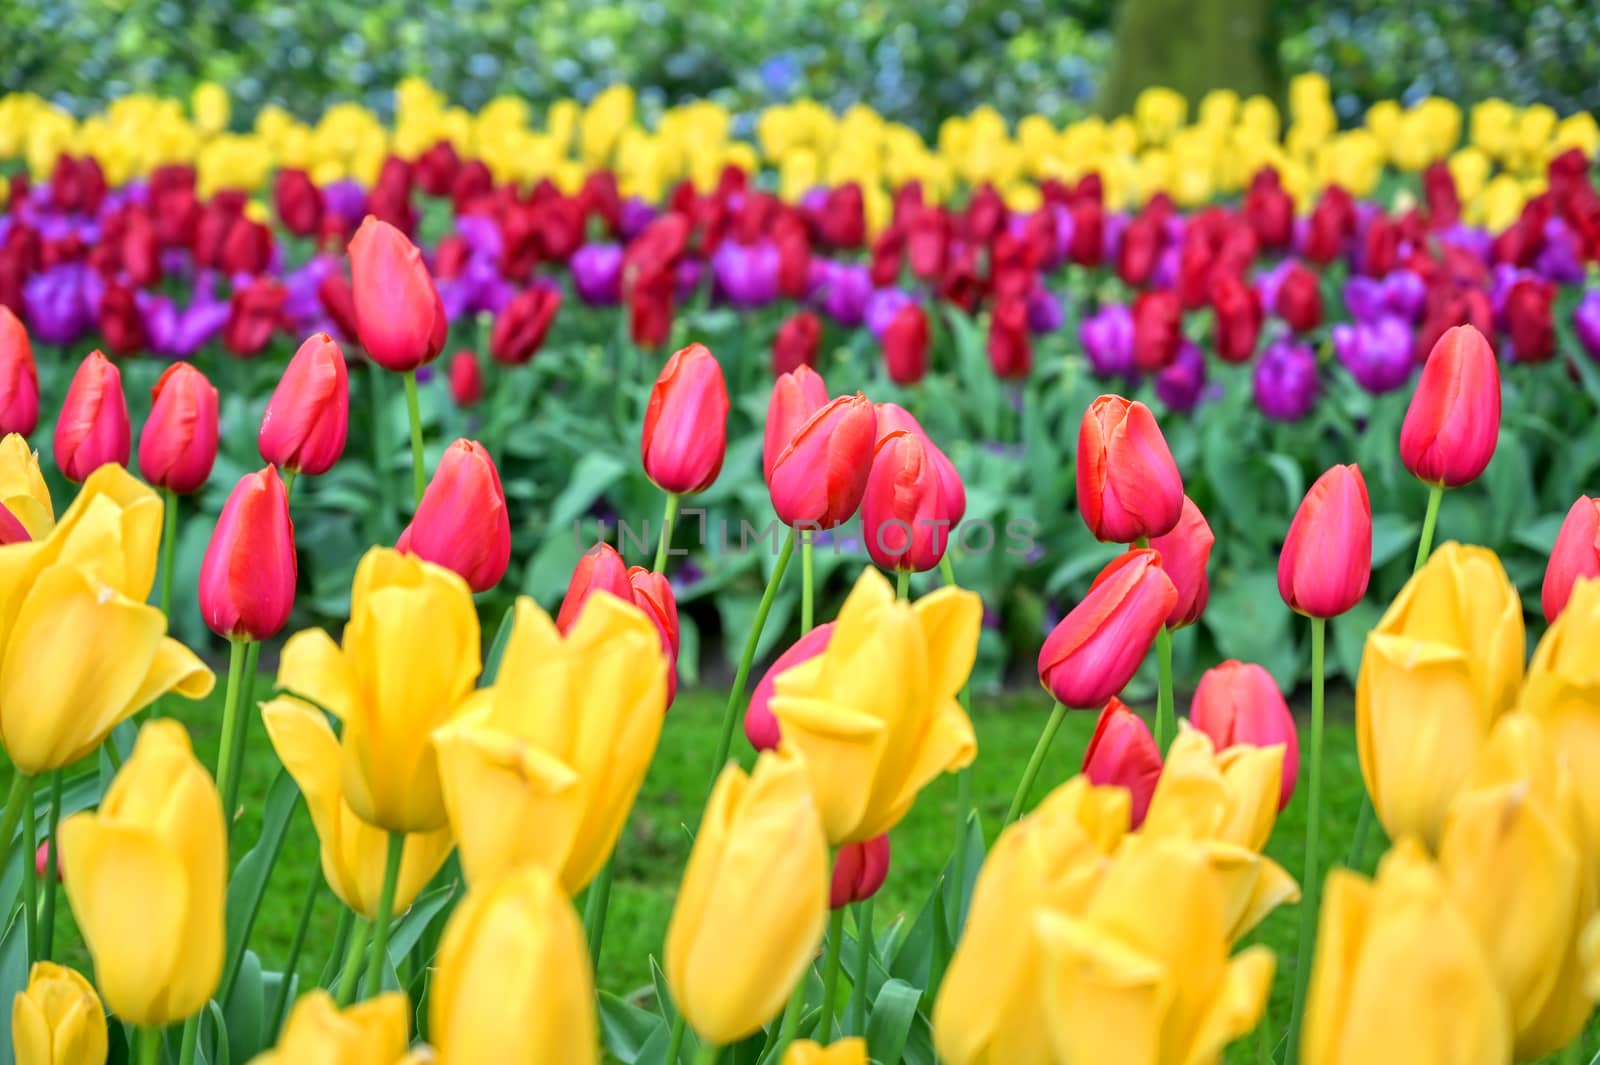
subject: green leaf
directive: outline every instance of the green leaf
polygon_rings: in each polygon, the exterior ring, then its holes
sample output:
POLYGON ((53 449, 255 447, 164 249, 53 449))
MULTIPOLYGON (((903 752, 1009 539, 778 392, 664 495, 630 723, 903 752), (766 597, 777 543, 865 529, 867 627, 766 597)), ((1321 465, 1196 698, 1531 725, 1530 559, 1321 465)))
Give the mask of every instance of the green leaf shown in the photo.
POLYGON ((227 962, 221 987, 223 1002, 231 1007, 232 991, 238 978, 242 958, 267 888, 271 873, 281 849, 300 791, 286 770, 280 770, 274 780, 264 807, 261 835, 256 844, 240 861, 229 883, 227 895, 227 962))
POLYGON ((430 924, 440 916, 457 892, 457 884, 450 884, 435 889, 423 895, 402 915, 398 916, 388 944, 388 952, 390 964, 397 967, 420 939, 430 924))
POLYGON ((602 1040, 607 1052, 624 1065, 636 1065, 647 1042, 658 1032, 669 1034, 669 1025, 656 1015, 632 1005, 612 993, 603 990, 598 993, 599 1017, 602 1040))
POLYGON ((1373 515, 1372 544, 1372 568, 1376 570, 1407 551, 1415 551, 1420 530, 1418 521, 1398 514, 1386 513, 1373 515))
POLYGON ((583 455, 574 466, 566 486, 549 507, 547 529, 553 536, 568 531, 573 522, 584 515, 601 495, 629 470, 629 465, 613 455, 604 452, 592 451, 583 455))
POLYGON ((1270 672, 1282 690, 1293 690, 1301 664, 1294 636, 1289 627, 1293 615, 1283 603, 1278 593, 1276 571, 1262 570, 1240 576, 1228 575, 1213 586, 1213 594, 1203 617, 1204 624, 1215 640, 1220 656, 1260 664, 1270 672))
POLYGON ((507 607, 502 616, 493 643, 485 660, 478 687, 483 688, 491 686, 495 681, 511 634, 515 612, 515 605, 507 607))
POLYGON ((892 979, 885 983, 873 1003, 868 1016, 866 1035, 870 1057, 880 1065, 899 1065, 913 1026, 916 1022, 918 1005, 922 997, 921 991, 902 980, 892 979))
POLYGON ((654 955, 650 955, 649 960, 650 974, 659 1013, 663 1020, 670 1025, 676 1022, 677 1015, 667 980, 654 955))
POLYGON ((1344 676, 1353 683, 1358 675, 1367 635, 1380 619, 1382 611, 1378 605, 1364 599, 1347 613, 1331 620, 1334 656, 1332 663, 1342 670, 1344 676))
MULTIPOLYGON (((29 952, 26 923, 20 909, 13 911, 8 907, 6 912, 12 915, 11 923, 0 940, 0 1001, 10 1004, 19 992, 26 989, 28 978, 28 958, 29 952)), ((0 1009, 0 1065, 14 1065, 15 1059, 11 1027, 12 1009, 0 1009)))
POLYGON ((226 1016, 225 1053, 236 1053, 244 1060, 249 1060, 268 1046, 271 1040, 267 1032, 265 1015, 267 1006, 261 962, 255 952, 246 950, 228 1002, 215 1018, 221 1025, 222 1017, 226 1016))

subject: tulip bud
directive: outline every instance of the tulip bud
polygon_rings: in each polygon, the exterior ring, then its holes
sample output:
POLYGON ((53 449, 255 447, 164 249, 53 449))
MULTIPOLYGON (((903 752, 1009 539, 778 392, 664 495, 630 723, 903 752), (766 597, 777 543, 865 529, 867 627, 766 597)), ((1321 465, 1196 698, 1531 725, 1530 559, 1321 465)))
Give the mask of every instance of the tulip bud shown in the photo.
POLYGON ((819 410, 828 404, 826 386, 821 376, 807 366, 801 366, 778 377, 774 384, 768 407, 763 450, 763 476, 770 483, 775 462, 801 427, 819 410))
POLYGON ((85 358, 73 376, 54 432, 54 454, 58 468, 71 481, 82 482, 99 466, 110 463, 126 466, 131 452, 131 428, 119 370, 97 349, 85 358))
POLYGON ((452 357, 449 367, 449 385, 452 398, 456 405, 465 409, 476 406, 483 398, 484 389, 483 374, 476 355, 472 350, 462 349, 452 357))
POLYGON ((608 544, 598 543, 584 554, 576 565, 556 618, 556 627, 563 633, 570 631, 577 621, 586 600, 594 591, 605 591, 626 602, 632 601, 633 587, 628 575, 628 567, 618 552, 608 544))
POLYGON ((225 933, 223 907, 227 873, 226 827, 216 786, 194 755, 184 726, 170 719, 147 723, 95 813, 77 813, 60 826, 65 891, 93 961, 98 985, 110 1009, 128 1024, 156 1027, 180 1021, 202 1009, 217 987, 222 968, 225 933))
POLYGON ((17 1065, 105 1065, 108 1053, 108 1029, 103 1006, 92 985, 77 971, 45 961, 33 963, 26 988, 16 994, 12 1004, 11 1031, 17 1065))
POLYGON ((1196 688, 1189 714, 1193 726, 1209 736, 1218 751, 1241 745, 1262 748, 1281 744, 1284 748, 1278 809, 1286 807, 1294 791, 1299 766, 1297 730, 1285 700, 1271 674, 1259 665, 1230 660, 1205 672, 1196 688))
POLYGON ((752 1034, 781 1010, 792 988, 811 963, 823 935, 829 889, 827 842, 802 759, 780 752, 763 753, 749 776, 732 764, 718 778, 690 854, 666 936, 664 966, 675 1003, 704 1042, 720 1045, 732 1044, 752 1034), (727 935, 728 928, 761 927, 762 936, 744 939, 727 935))
POLYGON ((496 466, 486 449, 475 441, 457 440, 448 447, 411 520, 395 545, 400 552, 414 555, 459 573, 476 593, 486 591, 499 582, 510 562, 510 522, 505 497, 496 466))
POLYGON ((885 569, 923 572, 935 568, 944 556, 951 532, 939 499, 940 481, 918 435, 898 430, 881 439, 874 452, 862 504, 863 533, 868 551, 874 562, 885 569))
POLYGON ((822 326, 816 316, 808 311, 799 311, 784 321, 779 328, 773 340, 771 357, 774 374, 780 376, 789 373, 803 366, 809 368, 815 365, 822 334, 822 326))
POLYGON ((8 307, 0 304, 0 434, 18 433, 24 436, 31 434, 38 422, 39 392, 37 373, 26 328, 8 307))
POLYGON ((372 360, 392 372, 410 372, 435 358, 445 345, 448 321, 438 293, 419 250, 406 235, 387 222, 368 215, 349 244, 351 283, 356 329, 363 349, 372 360))
POLYGON ((469 892, 447 922, 429 990, 430 1037, 442 1062, 564 1063, 597 1065, 599 1039, 591 965, 578 916, 549 873, 529 866, 469 892))
POLYGON ((884 330, 881 339, 886 369, 892 382, 902 385, 910 385, 921 381, 926 374, 928 365, 929 329, 927 314, 919 304, 912 302, 904 305, 895 313, 884 330))
POLYGON ((925 454, 932 462, 940 484, 939 503, 942 517, 952 531, 959 525, 965 513, 966 499, 964 485, 957 470, 947 456, 927 434, 917 419, 902 407, 892 403, 877 403, 877 436, 880 442, 893 431, 903 430, 919 437, 925 454))
POLYGON ((38 456, 22 436, 12 433, 0 439, 0 505, 9 517, 7 543, 43 539, 55 525, 54 511, 49 490, 40 468, 38 456))
POLYGON ((1278 578, 1279 593, 1290 609, 1316 618, 1330 618, 1345 613, 1361 601, 1367 590, 1371 572, 1372 540, 1371 510, 1365 481, 1357 464, 1331 466, 1308 490, 1290 525, 1279 557, 1278 578))
POLYGON ((1102 705, 1125 687, 1140 665, 1157 634, 1177 603, 1177 590, 1162 568, 1159 555, 1154 550, 1136 549, 1114 558, 1098 575, 1084 599, 1067 614, 1046 639, 1038 659, 1040 682, 1055 698, 1070 708, 1089 709, 1102 705))
POLYGON ((756 751, 777 750, 781 739, 781 729, 770 707, 770 701, 775 691, 777 677, 792 668, 820 654, 826 646, 834 627, 834 622, 828 622, 814 628, 788 648, 772 664, 753 690, 744 718, 744 730, 747 738, 756 751))
POLYGON ((1547 624, 1553 624, 1566 605, 1577 580, 1600 576, 1600 502, 1588 496, 1581 496, 1569 510, 1558 534, 1548 562, 1541 593, 1541 604, 1547 624))
POLYGON ((1209 597, 1207 566, 1215 538, 1209 525, 1197 506, 1185 495, 1180 521, 1169 533, 1151 538, 1150 547, 1160 555, 1162 567, 1177 589, 1178 600, 1165 624, 1173 630, 1196 623, 1204 611, 1209 597))
POLYGON ((861 1037, 850 1037, 837 1040, 825 1047, 809 1040, 802 1040, 791 1043, 780 1065, 869 1065, 867 1041, 861 1037))
POLYGON ((1434 345, 1424 366, 1401 429, 1399 446, 1402 462, 1415 477, 1431 485, 1457 487, 1475 480, 1489 464, 1497 443, 1500 425, 1501 401, 1499 374, 1495 355, 1482 333, 1472 325, 1450 327, 1434 345))
POLYGON ((860 902, 875 895, 887 877, 890 860, 890 842, 886 834, 863 842, 848 844, 840 848, 835 859, 831 882, 829 902, 830 909, 836 910, 855 902, 860 902))
POLYGON ((717 479, 725 456, 728 395, 720 365, 706 346, 695 343, 671 355, 651 391, 644 420, 641 447, 644 469, 652 481, 664 491, 687 495, 704 491, 717 479))
POLYGON ((840 397, 814 413, 796 429, 773 463, 767 479, 775 512, 785 524, 796 527, 831 529, 850 519, 862 503, 870 472, 874 467, 874 445, 876 438, 876 416, 872 403, 859 393, 852 397, 840 397))
POLYGON ((253 1059, 249 1065, 408 1065, 410 1008, 404 992, 388 992, 340 1010, 329 993, 317 987, 299 999, 291 1010, 275 1048, 253 1059))
POLYGON ((668 663, 668 687, 667 702, 669 706, 675 697, 677 688, 677 658, 679 650, 680 629, 676 600, 669 580, 665 575, 648 570, 641 566, 632 566, 627 571, 632 591, 632 602, 648 616, 660 634, 662 649, 668 663))
POLYGON ((202 617, 211 630, 224 638, 263 640, 275 635, 286 623, 294 603, 298 570, 293 528, 286 492, 274 466, 241 477, 221 511, 201 566, 199 595, 202 617))
POLYGON ((1161 754, 1146 724, 1118 698, 1112 697, 1101 711, 1092 737, 1085 751, 1081 771, 1096 786, 1125 788, 1131 797, 1129 828, 1136 830, 1143 824, 1162 769, 1161 754))
POLYGON ((259 450, 265 461, 286 470, 313 475, 323 474, 339 460, 346 445, 349 413, 349 387, 345 359, 338 345, 325 333, 317 333, 303 342, 285 369, 263 415, 259 436, 259 450))
POLYGON ((191 494, 203 486, 213 467, 217 453, 219 434, 218 393, 201 371, 185 362, 177 362, 165 371, 152 389, 153 406, 141 434, 139 454, 140 471, 148 483, 181 494, 191 494))
POLYGON ((520 365, 529 362, 542 345, 559 309, 561 301, 560 290, 540 284, 523 291, 512 298, 496 319, 492 330, 490 352, 496 361, 506 365, 520 365))
MULTIPOLYGON (((1091 532, 1101 541, 1126 543, 1171 532, 1181 518, 1184 495, 1181 477, 1153 414, 1143 403, 1105 394, 1094 401, 1086 411, 1079 430, 1077 462, 1077 494, 1079 510, 1091 532)), ((1104 698, 1093 700, 1090 705, 1100 705, 1104 698)))

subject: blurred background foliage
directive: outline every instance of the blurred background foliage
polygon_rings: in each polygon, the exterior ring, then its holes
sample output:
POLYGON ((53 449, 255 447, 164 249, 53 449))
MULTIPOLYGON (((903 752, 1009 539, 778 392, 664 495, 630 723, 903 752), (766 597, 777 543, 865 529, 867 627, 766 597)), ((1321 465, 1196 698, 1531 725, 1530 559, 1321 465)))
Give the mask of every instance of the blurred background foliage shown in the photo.
POLYGON ((859 101, 928 133, 945 117, 989 102, 1010 118, 1037 111, 1061 123, 1099 109, 1121 111, 1144 84, 1172 83, 1193 95, 1217 86, 1274 92, 1294 73, 1314 69, 1331 77, 1341 114, 1349 120, 1376 99, 1444 95, 1466 104, 1495 94, 1523 104, 1544 101, 1562 113, 1600 107, 1600 5, 1590 0, 1076 0, 783 0, 542 0, 458 0, 430 5, 394 0, 9 0, 0 5, 0 92, 32 89, 80 113, 133 90, 185 95, 200 80, 218 80, 234 92, 236 123, 271 101, 309 118, 336 100, 354 99, 389 115, 394 84, 417 73, 469 108, 507 92, 539 103, 570 95, 584 101, 615 80, 638 87, 647 110, 693 97, 713 97, 746 117, 767 102, 808 95, 842 108, 859 101))

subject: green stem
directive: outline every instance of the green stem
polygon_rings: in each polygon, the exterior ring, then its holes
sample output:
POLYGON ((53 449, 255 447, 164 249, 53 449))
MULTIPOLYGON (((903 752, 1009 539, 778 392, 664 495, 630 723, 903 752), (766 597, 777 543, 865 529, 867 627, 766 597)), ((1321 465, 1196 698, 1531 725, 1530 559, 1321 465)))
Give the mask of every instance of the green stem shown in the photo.
MULTIPOLYGON (((199 1031, 201 1015, 197 1012, 186 1019, 180 1038, 180 1065, 194 1065, 198 1051, 199 1031)), ((157 1037, 159 1043, 159 1033, 157 1037)))
POLYGON ((678 512, 681 497, 676 493, 668 492, 666 499, 663 520, 657 549, 652 570, 656 573, 664 573, 669 554, 674 523, 678 512))
POLYGON ((826 948, 823 965, 823 982, 821 1010, 815 1037, 818 1043, 825 1045, 831 1040, 836 996, 842 961, 842 943, 844 928, 844 908, 831 911, 828 927, 826 948))
POLYGON ((814 627, 814 579, 812 531, 807 529, 800 531, 802 566, 801 635, 807 635, 814 627))
POLYGON ((744 646, 725 710, 711 775, 713 785, 728 759, 733 734, 741 708, 749 675, 763 629, 794 548, 796 533, 791 529, 775 563, 744 646))
POLYGON ((349 1005, 353 1000, 357 985, 362 960, 365 955, 371 931, 371 923, 359 919, 351 936, 335 1000, 341 1008, 349 1005))
POLYGON ((760 1060, 776 1064, 782 1062, 784 1056, 797 1031, 800 1019, 804 1012, 808 981, 811 969, 809 964, 797 982, 781 1017, 770 1055, 764 1050, 760 1060))
POLYGON ((289 952, 282 970, 283 976, 267 1018, 268 1024, 267 1035, 274 1040, 284 1021, 294 980, 322 883, 320 876, 313 872, 309 882, 309 889, 305 896, 289 952))
POLYGON ((909 589, 910 571, 906 569, 897 569, 896 574, 896 592, 897 598, 904 601, 909 599, 909 589))
POLYGON ((1436 525, 1444 490, 1439 484, 1431 486, 1416 557, 1413 572, 1420 570, 1430 555, 1434 538, 1436 525))
POLYGON ((216 765, 216 782, 222 802, 225 820, 230 836, 236 809, 237 785, 233 777, 233 754, 239 722, 239 708, 241 689, 248 657, 248 639, 235 639, 230 641, 230 659, 223 713, 222 728, 216 765))
POLYGON ((393 451, 387 407, 387 372, 375 362, 369 362, 369 389, 371 402, 373 466, 376 477, 380 508, 374 512, 373 529, 369 532, 372 540, 383 540, 398 507, 394 494, 394 479, 389 475, 393 451))
POLYGON ((666 1065, 678 1065, 681 1049, 687 1026, 686 1018, 680 1010, 676 1016, 671 1031, 666 1055, 664 1059, 666 1065))
POLYGON ((47 845, 47 860, 44 885, 44 897, 40 925, 41 946, 37 953, 38 958, 45 961, 51 961, 52 953, 58 883, 59 856, 57 838, 62 801, 63 781, 63 770, 57 769, 51 773, 47 845))
POLYGON ((694 1060, 695 1065, 715 1065, 721 1055, 721 1048, 710 1044, 705 1044, 700 1047, 694 1060))
MULTIPOLYGON (((973 806, 973 791, 972 766, 968 765, 958 772, 958 789, 955 828, 955 856, 954 877, 961 895, 965 897, 967 849, 967 826, 973 806)), ((948 588, 957 586, 953 565, 948 550, 940 562, 940 570, 944 583, 948 588)), ((964 685, 957 697, 964 711, 970 712, 970 698, 969 685, 964 685)), ((955 930, 958 935, 964 922, 964 912, 953 915, 955 930)))
POLYGON ((1370 798, 1363 790, 1362 802, 1351 847, 1345 864, 1347 868, 1358 871, 1363 871, 1368 836, 1374 816, 1374 812, 1370 798))
POLYGON ((1156 637, 1156 644, 1159 672, 1158 698, 1154 737, 1157 750, 1165 753, 1168 739, 1176 733, 1171 631, 1163 624, 1156 637))
POLYGON ((282 472, 282 480, 285 491, 286 503, 292 501, 293 491, 295 485, 300 471, 286 468, 282 472))
POLYGON ((38 959, 39 942, 37 900, 38 887, 37 880, 36 853, 37 849, 33 778, 28 778, 26 812, 22 819, 24 892, 24 901, 29 964, 38 959))
POLYGON ((857 968, 853 984, 847 1032, 858 1035, 864 1035, 868 1000, 868 985, 874 948, 872 928, 872 898, 868 897, 853 906, 858 951, 857 968))
POLYGON ((374 997, 382 991, 383 964, 387 954, 388 942, 393 918, 394 902, 406 834, 398 832, 390 832, 388 838, 388 849, 385 873, 373 935, 372 950, 368 958, 367 977, 367 997, 374 997))
POLYGON ((598 973, 600 956, 614 875, 615 850, 590 886, 585 904, 584 917, 585 936, 592 966, 598 973))
POLYGON ((164 510, 161 556, 161 575, 159 607, 163 615, 170 616, 177 528, 178 524, 179 498, 175 491, 167 487, 163 492, 165 505, 164 510))
POLYGON ((415 370, 406 372, 403 376, 410 432, 415 503, 420 504, 426 487, 426 475, 424 455, 423 431, 415 370))
POLYGON ((1303 1011, 1309 983, 1312 945, 1315 937, 1319 895, 1318 858, 1324 719, 1324 669, 1325 619, 1312 617, 1312 732, 1310 746, 1309 798, 1308 802, 1300 926, 1296 954, 1294 996, 1288 1036, 1287 1062, 1291 1065, 1297 1060, 1303 1011))
POLYGON ((356 920, 355 912, 346 907, 341 907, 339 920, 336 927, 331 950, 317 981, 316 987, 332 989, 334 980, 339 974, 338 966, 343 958, 349 943, 356 920))
POLYGON ((243 766, 251 721, 255 715, 253 695, 256 680, 261 643, 253 640, 248 643, 244 667, 244 672, 240 683, 238 720, 230 754, 230 779, 236 800, 237 792, 243 777, 243 766))
POLYGON ((158 1027, 138 1028, 137 1037, 138 1057, 137 1061, 138 1065, 159 1065, 161 1060, 162 1040, 162 1030, 158 1027))
POLYGON ((1017 819, 1026 803, 1028 795, 1041 768, 1049 747, 1066 716, 1067 708, 1057 700, 1035 746, 1008 811, 1004 824, 1008 826, 1017 819))
POLYGON ((30 802, 32 778, 17 771, 13 777, 3 814, 0 814, 0 852, 9 857, 12 839, 22 815, 24 804, 30 802))

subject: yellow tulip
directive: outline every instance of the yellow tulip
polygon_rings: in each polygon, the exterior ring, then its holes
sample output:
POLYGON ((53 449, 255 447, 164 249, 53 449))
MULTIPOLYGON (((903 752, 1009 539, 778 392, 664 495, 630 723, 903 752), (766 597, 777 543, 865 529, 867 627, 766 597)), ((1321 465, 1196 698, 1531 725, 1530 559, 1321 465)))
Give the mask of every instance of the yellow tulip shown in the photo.
POLYGON ((1249 130, 1264 141, 1274 142, 1278 140, 1281 122, 1277 107, 1271 98, 1261 95, 1253 95, 1244 101, 1240 108, 1239 123, 1241 128, 1249 130))
POLYGON ((1582 968, 1581 973, 1584 990, 1591 1000, 1600 1000, 1600 914, 1596 914, 1587 923, 1582 933, 1579 943, 1579 952, 1582 968))
POLYGON ((1512 147, 1517 119, 1515 108, 1502 99, 1490 98, 1473 105, 1469 114, 1469 139, 1472 145, 1492 158, 1498 158, 1508 153, 1512 147))
POLYGON ((327 992, 317 988, 299 999, 290 1014, 275 1048, 256 1057, 251 1065, 397 1065, 406 1058, 409 1041, 409 1006, 405 993, 391 992, 341 1010, 327 992))
POLYGON ((597 95, 584 112, 579 123, 578 135, 582 162, 591 169, 599 168, 607 162, 624 129, 632 123, 635 103, 634 91, 624 84, 614 84, 597 95))
POLYGON ((77 813, 60 826, 62 876, 71 908, 93 959, 97 982, 108 1006, 123 1020, 143 1028, 181 1021, 204 1007, 220 980, 224 940, 223 905, 227 871, 226 833, 220 799, 210 775, 195 758, 185 729, 174 720, 157 720, 143 727, 130 757, 115 778, 96 812, 77 813))
POLYGON ((860 1037, 842 1038, 826 1047, 808 1040, 792 1043, 782 1060, 782 1065, 869 1065, 866 1040, 860 1037))
POLYGON ((46 536, 54 526, 54 512, 48 487, 41 472, 38 455, 21 435, 12 432, 0 440, 0 504, 20 522, 34 541, 46 536))
POLYGON ((91 984, 77 971, 47 962, 36 962, 31 968, 27 987, 16 994, 12 1004, 11 1027, 17 1065, 104 1065, 108 1054, 108 1031, 103 1007, 91 984))
POLYGON ((232 107, 227 90, 217 82, 207 81, 195 86, 191 96, 191 107, 196 126, 204 133, 214 135, 227 129, 232 107))
POLYGON ((483 883, 523 864, 535 864, 556 876, 569 896, 579 893, 597 873, 615 846, 655 752, 666 708, 667 666, 656 628, 640 609, 609 594, 598 593, 587 600, 577 622, 565 638, 532 599, 519 598, 497 680, 466 715, 435 733, 445 803, 469 883, 483 883))
POLYGON ((1518 708, 1538 719, 1545 727, 1553 747, 1570 763, 1591 840, 1600 840, 1600 748, 1600 661, 1592 651, 1600 637, 1600 579, 1583 579, 1574 584, 1567 606, 1536 647, 1525 684, 1520 694, 1518 708))
POLYGON ((1230 89, 1214 89, 1207 92, 1200 100, 1197 111, 1197 121, 1199 125, 1211 128, 1220 134, 1234 125, 1240 115, 1241 100, 1237 92, 1230 89))
POLYGON ((956 588, 941 589, 912 604, 897 600, 889 583, 875 568, 867 567, 844 604, 825 652, 778 676, 771 705, 785 738, 805 756, 831 844, 862 842, 887 832, 908 812, 920 789, 941 773, 971 764, 977 749, 971 722, 956 700, 975 660, 982 606, 976 594, 956 588))
POLYGON ((826 920, 830 876, 827 844, 803 764, 788 748, 762 754, 750 776, 731 763, 717 780, 691 851, 666 934, 664 957, 666 975, 676 1006, 703 1040, 719 1045, 731 1044, 753 1033, 779 1012, 817 952, 826 920), (730 935, 730 929, 746 929, 747 935, 730 935))
POLYGON ((1253 1029, 1266 1005, 1275 963, 1270 949, 1254 945, 1230 960, 1222 896, 1202 848, 1184 840, 1134 838, 1127 840, 1094 897, 1082 914, 1047 912, 1036 918, 1044 954, 1045 1018, 1059 1061, 1138 1065, 1215 1065, 1225 1045, 1253 1029))
POLYGON ((1300 1052, 1303 1065, 1502 1065, 1510 1060, 1513 1032, 1491 967, 1470 923, 1452 900, 1438 872, 1414 838, 1399 842, 1382 861, 1375 882, 1346 870, 1334 870, 1326 880, 1300 1052))
POLYGON ((1580 149, 1586 157, 1591 158, 1600 150, 1600 125, 1589 111, 1580 111, 1561 120, 1556 129, 1552 145, 1552 155, 1574 148, 1580 149))
POLYGON ((429 832, 445 827, 446 819, 431 732, 463 711, 480 669, 479 624, 470 590, 462 578, 449 570, 387 548, 372 548, 358 564, 352 591, 351 617, 340 646, 323 630, 304 630, 290 639, 281 653, 278 686, 315 703, 342 721, 342 790, 344 799, 362 821, 389 832, 429 832))
POLYGON ((1448 542, 1410 579, 1367 638, 1357 685, 1357 746, 1364 779, 1378 817, 1392 840, 1415 834, 1431 847, 1437 843, 1446 809, 1467 778, 1496 719, 1510 707, 1522 677, 1525 641, 1521 600, 1493 551, 1448 542))
POLYGON ((527 867, 468 893, 445 927, 430 988, 430 1034, 442 1065, 594 1065, 599 1061, 595 999, 590 962, 578 916, 553 879, 541 869, 527 867))
POLYGON ((1166 144, 1187 119, 1188 103, 1182 94, 1168 88, 1153 86, 1144 89, 1137 96, 1134 106, 1134 118, 1144 143, 1154 145, 1166 144))
POLYGON ((1328 81, 1321 73, 1307 72, 1292 77, 1289 87, 1289 100, 1291 116, 1297 121, 1311 114, 1331 107, 1331 89, 1328 81))
POLYGON ((1365 116, 1365 125, 1383 146, 1386 151, 1393 153, 1401 135, 1405 112, 1398 101, 1390 99, 1377 102, 1368 109, 1365 116))
POLYGON ((1125 788, 1094 786, 1081 775, 1057 788, 1028 815, 1004 830, 979 871, 966 928, 952 957, 932 1013, 934 1040, 940 1059, 951 1065, 1051 1065, 1056 1059, 1045 1026, 1046 999, 1039 992, 1043 961, 1034 919, 1047 909, 1081 914, 1110 867, 1112 856, 1128 830, 1131 797, 1125 788))
POLYGON ((59 522, 44 540, 0 547, 0 740, 17 768, 31 776, 71 764, 94 751, 117 724, 171 690, 194 699, 209 693, 215 677, 187 648, 165 636, 166 617, 146 603, 154 578, 163 507, 160 497, 119 466, 108 464, 91 474, 59 522))

